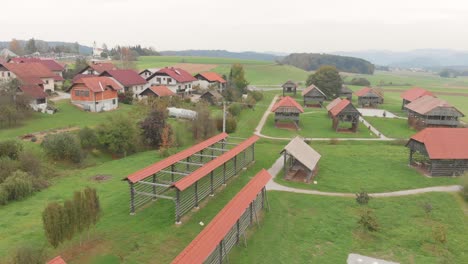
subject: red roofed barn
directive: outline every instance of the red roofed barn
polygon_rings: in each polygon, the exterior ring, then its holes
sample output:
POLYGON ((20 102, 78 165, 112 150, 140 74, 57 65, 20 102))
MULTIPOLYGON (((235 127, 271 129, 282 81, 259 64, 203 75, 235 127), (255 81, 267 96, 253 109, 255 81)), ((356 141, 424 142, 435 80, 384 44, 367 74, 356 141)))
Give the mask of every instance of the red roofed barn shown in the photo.
POLYGON ((407 90, 400 95, 400 96, 402 99, 402 110, 404 110, 406 105, 419 98, 426 95, 435 97, 432 93, 422 88, 416 87, 410 88, 412 89, 407 90))
POLYGON ((357 95, 358 99, 358 105, 362 107, 366 106, 373 107, 379 104, 383 104, 384 100, 383 95, 380 91, 374 88, 366 87, 365 87, 355 93, 357 95))
POLYGON ((427 128, 412 136, 406 145, 410 149, 409 164, 418 166, 427 171, 430 176, 456 176, 461 175, 468 170, 468 128, 427 128), (416 153, 423 156, 425 160, 423 161, 415 161, 413 155, 416 153))
POLYGON ((295 124, 296 128, 298 128, 299 122, 299 115, 304 112, 304 111, 300 104, 296 102, 292 97, 286 96, 279 101, 273 106, 272 110, 275 114, 275 126, 279 126, 281 121, 289 120, 294 122, 293 123, 295 124))
POLYGON ((194 76, 198 81, 196 84, 200 86, 200 88, 205 89, 207 89, 214 86, 215 87, 221 92, 226 88, 226 80, 223 79, 222 76, 217 73, 213 72, 202 72, 204 73, 199 73, 194 76))
POLYGON ((353 132, 356 132, 359 125, 359 121, 360 113, 353 105, 350 101, 346 99, 340 100, 334 100, 335 104, 329 108, 329 115, 333 121, 332 126, 335 131, 340 131, 340 122, 347 122, 351 123, 351 127, 349 130, 353 132))
POLYGON ((198 80, 185 70, 178 68, 171 67, 171 68, 166 67, 152 74, 147 80, 150 85, 165 85, 175 93, 182 95, 191 94, 193 83, 198 80))
POLYGON ((121 86, 109 77, 92 77, 88 78, 83 78, 76 81, 69 89, 72 103, 81 107, 86 111, 97 112, 107 111, 115 109, 118 107, 118 95, 117 91, 122 90, 121 86))
POLYGON ((460 123, 459 118, 464 116, 464 114, 444 100, 429 95, 425 95, 417 99, 410 103, 405 106, 408 112, 408 124, 418 129, 425 127, 457 127, 460 123))

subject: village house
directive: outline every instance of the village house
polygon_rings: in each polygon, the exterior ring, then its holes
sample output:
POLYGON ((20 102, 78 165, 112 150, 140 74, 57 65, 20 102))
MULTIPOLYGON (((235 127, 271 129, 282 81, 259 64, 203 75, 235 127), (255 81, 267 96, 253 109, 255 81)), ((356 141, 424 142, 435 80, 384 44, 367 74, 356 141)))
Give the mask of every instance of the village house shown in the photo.
POLYGON ((457 127, 460 123, 459 118, 464 117, 464 114, 444 100, 429 95, 425 95, 406 105, 405 108, 408 112, 408 124, 418 129, 425 127, 457 127))
POLYGON ((412 166, 416 166, 424 170, 431 176, 457 176, 461 175, 468 170, 468 128, 426 128, 412 136, 406 145, 406 147, 410 149, 409 158, 409 164, 412 166), (420 157, 415 157, 416 152, 420 157))
POLYGON ((279 127, 281 122, 286 121, 292 121, 296 129, 299 129, 299 118, 300 114, 304 112, 304 111, 300 104, 296 102, 293 98, 287 96, 284 97, 273 106, 272 111, 275 115, 274 120, 275 126, 279 127))
POLYGON ((30 107, 35 111, 39 111, 45 113, 47 109, 47 96, 48 96, 44 91, 42 87, 37 85, 22 85, 18 87, 18 92, 16 93, 24 95, 30 100, 30 107))
POLYGON ((15 78, 19 80, 23 85, 37 85, 42 87, 44 91, 55 91, 56 82, 63 82, 64 79, 62 77, 55 74, 47 68, 47 67, 40 63, 5 63, 0 65, 0 81, 8 81, 15 78))
POLYGON ((343 84, 338 93, 338 97, 345 98, 351 101, 352 99, 352 97, 353 91, 347 87, 347 86, 343 84))
POLYGON ((200 100, 204 100, 209 103, 209 104, 214 105, 222 103, 223 99, 223 97, 218 91, 214 90, 209 90, 207 91, 206 91, 200 96, 200 100))
POLYGON ((175 96, 177 95, 168 88, 169 87, 163 86, 151 86, 145 89, 139 94, 140 98, 157 97, 170 97, 175 96))
POLYGON ((348 99, 345 99, 337 101, 338 98, 331 102, 334 104, 329 108, 327 107, 328 112, 333 121, 332 124, 332 128, 337 132, 341 130, 340 125, 341 122, 346 122, 351 124, 351 128, 345 130, 355 132, 356 132, 359 125, 359 118, 361 115, 360 113, 348 99))
POLYGON ((65 70, 65 66, 53 59, 38 58, 34 58, 16 57, 17 58, 13 58, 8 62, 13 63, 39 63, 44 65, 45 66, 54 73, 62 77, 65 70))
POLYGON ((302 91, 303 98, 303 102, 304 106, 317 106, 321 107, 323 106, 323 102, 327 99, 327 97, 319 88, 312 84, 308 87, 302 91))
POLYGON ((217 73, 213 72, 202 72, 204 73, 199 73, 194 76, 194 77, 199 80, 193 85, 198 85, 202 89, 208 89, 213 87, 217 89, 221 92, 226 88, 227 81, 223 79, 223 77, 217 73))
POLYGON ((77 73, 79 74, 98 75, 104 72, 104 71, 117 70, 117 68, 114 64, 106 62, 107 63, 101 62, 91 62, 90 64, 79 72, 77 73))
POLYGON ((435 97, 432 93, 422 88, 416 87, 414 87, 402 93, 400 96, 402 99, 402 110, 405 110, 405 106, 410 103, 419 98, 426 95, 435 97))
POLYGON ((282 87, 283 91, 283 95, 284 97, 286 93, 293 93, 295 97, 297 91, 297 87, 298 87, 297 83, 294 82, 290 80, 289 80, 283 84, 282 87))
POLYGON ((284 159, 284 179, 289 180, 303 182, 308 183, 314 177, 317 172, 317 165, 321 157, 322 156, 306 143, 305 143, 303 139, 297 136, 289 142, 281 152, 280 154, 282 154, 284 159))
POLYGON ((115 81, 122 86, 124 92, 129 92, 130 90, 133 94, 134 98, 139 98, 139 94, 143 91, 147 83, 145 79, 141 77, 138 73, 133 70, 126 69, 121 69, 117 70, 111 70, 105 71, 98 76, 104 76, 112 78, 115 81))
POLYGON ((69 89, 71 96, 71 102, 87 111, 96 112, 108 111, 116 109, 118 106, 118 90, 124 89, 115 81, 108 77, 97 76, 95 77, 83 78, 76 81, 69 89))
POLYGON ((150 77, 151 75, 160 70, 160 68, 148 68, 143 70, 138 73, 141 77, 146 79, 150 77))
POLYGON ((384 100, 382 92, 374 88, 366 87, 365 87, 355 93, 358 98, 358 105, 362 107, 368 106, 370 107, 374 107, 380 104, 384 104, 384 100))
POLYGON ((172 91, 180 95, 186 95, 192 92, 193 82, 198 80, 186 71, 182 69, 178 68, 170 67, 171 68, 166 67, 154 73, 147 79, 148 85, 164 85, 168 87, 172 91))

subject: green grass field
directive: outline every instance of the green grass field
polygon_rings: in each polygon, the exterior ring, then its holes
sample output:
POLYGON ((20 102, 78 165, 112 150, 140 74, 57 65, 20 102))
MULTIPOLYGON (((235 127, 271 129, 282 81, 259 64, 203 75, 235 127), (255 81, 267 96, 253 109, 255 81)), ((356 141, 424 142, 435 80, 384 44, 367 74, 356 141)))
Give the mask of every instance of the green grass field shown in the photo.
POLYGON ((384 192, 418 188, 439 185, 450 185, 459 183, 459 178, 443 177, 428 178, 408 166, 408 149, 404 146, 389 142, 342 141, 335 145, 333 145, 328 142, 322 142, 312 141, 311 146, 322 155, 318 165, 318 173, 314 179, 319 183, 317 185, 294 182, 284 180, 282 174, 278 175, 276 181, 282 184, 289 186, 306 189, 312 189, 324 191, 349 192, 357 192, 363 189, 369 192, 384 192))
POLYGON ((369 117, 364 117, 367 121, 384 135, 391 138, 408 139, 413 135, 418 132, 418 131, 409 127, 406 119, 389 118, 369 117))

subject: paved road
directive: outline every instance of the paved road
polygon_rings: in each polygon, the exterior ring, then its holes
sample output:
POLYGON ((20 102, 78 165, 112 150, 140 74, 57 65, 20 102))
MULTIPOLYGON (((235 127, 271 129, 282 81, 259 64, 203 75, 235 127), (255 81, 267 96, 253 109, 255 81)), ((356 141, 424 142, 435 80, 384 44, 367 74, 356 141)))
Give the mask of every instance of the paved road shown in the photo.
POLYGON ((62 91, 57 91, 55 92, 59 95, 54 97, 53 97, 48 100, 54 101, 57 101, 66 99, 70 99, 71 97, 69 93, 61 92, 62 91))

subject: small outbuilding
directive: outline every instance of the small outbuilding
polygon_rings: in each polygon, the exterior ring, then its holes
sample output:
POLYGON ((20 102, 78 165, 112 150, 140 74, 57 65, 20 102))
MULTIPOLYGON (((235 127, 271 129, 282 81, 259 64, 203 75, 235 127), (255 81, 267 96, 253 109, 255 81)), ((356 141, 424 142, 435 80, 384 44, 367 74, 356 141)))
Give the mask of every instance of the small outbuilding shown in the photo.
POLYGON ((385 102, 384 101, 383 93, 379 90, 375 88, 367 87, 365 87, 355 93, 358 98, 358 105, 362 107, 368 106, 370 107, 374 107, 385 102))
POLYGON ((308 183, 314 177, 317 172, 317 165, 321 157, 321 155, 308 145, 301 137, 296 137, 292 140, 291 140, 281 152, 284 157, 284 178, 287 180, 291 180, 304 182, 308 183))
POLYGON ((218 91, 214 90, 207 90, 200 96, 200 100, 204 100, 209 103, 209 104, 214 105, 221 103, 223 101, 223 97, 218 91))
POLYGON ((359 121, 360 113, 353 105, 349 100, 343 99, 332 108, 329 111, 329 115, 333 121, 332 126, 335 131, 339 131, 340 127, 339 126, 341 122, 347 122, 351 124, 351 128, 347 131, 356 132, 359 125, 359 121))
POLYGON ((425 95, 417 99, 410 103, 405 106, 408 112, 408 123, 409 125, 418 129, 426 127, 458 127, 460 123, 459 118, 464 117, 464 114, 444 100, 429 95, 425 95))
POLYGON ((287 81, 287 82, 282 85, 283 91, 283 95, 284 97, 286 93, 293 93, 295 97, 297 90, 297 83, 294 82, 290 80, 287 81))
POLYGON ((147 88, 140 93, 140 97, 142 98, 149 97, 168 97, 177 96, 177 94, 176 94, 169 89, 168 87, 160 85, 161 86, 159 86, 154 85, 147 88))
POLYGON ((468 170, 468 128, 426 128, 412 136, 405 146, 410 149, 409 158, 409 165, 418 167, 432 176, 457 176, 461 175, 468 170), (420 157, 415 157, 416 152, 420 157))
POLYGON ((353 91, 347 87, 347 86, 343 84, 338 93, 338 97, 345 98, 351 101, 352 99, 352 97, 353 91))
POLYGON ((330 117, 331 117, 330 114, 330 110, 333 108, 343 100, 344 99, 342 99, 338 97, 339 98, 336 98, 329 103, 326 107, 326 109, 330 117))
POLYGON ((303 97, 304 106, 318 106, 322 107, 323 106, 323 102, 327 99, 327 96, 316 86, 312 84, 313 85, 311 85, 305 89, 304 89, 302 93, 303 97))
POLYGON ((416 87, 414 87, 408 90, 407 90, 400 95, 400 96, 402 99, 402 110, 405 110, 405 106, 410 103, 424 96, 431 96, 435 97, 432 93, 422 88, 416 87))
POLYGON ((298 130, 299 126, 299 118, 300 114, 304 112, 304 111, 300 104, 296 102, 293 98, 292 98, 288 96, 284 97, 273 106, 272 110, 275 114, 274 123, 275 121, 275 126, 279 127, 279 122, 284 121, 293 121, 293 122, 298 130))

